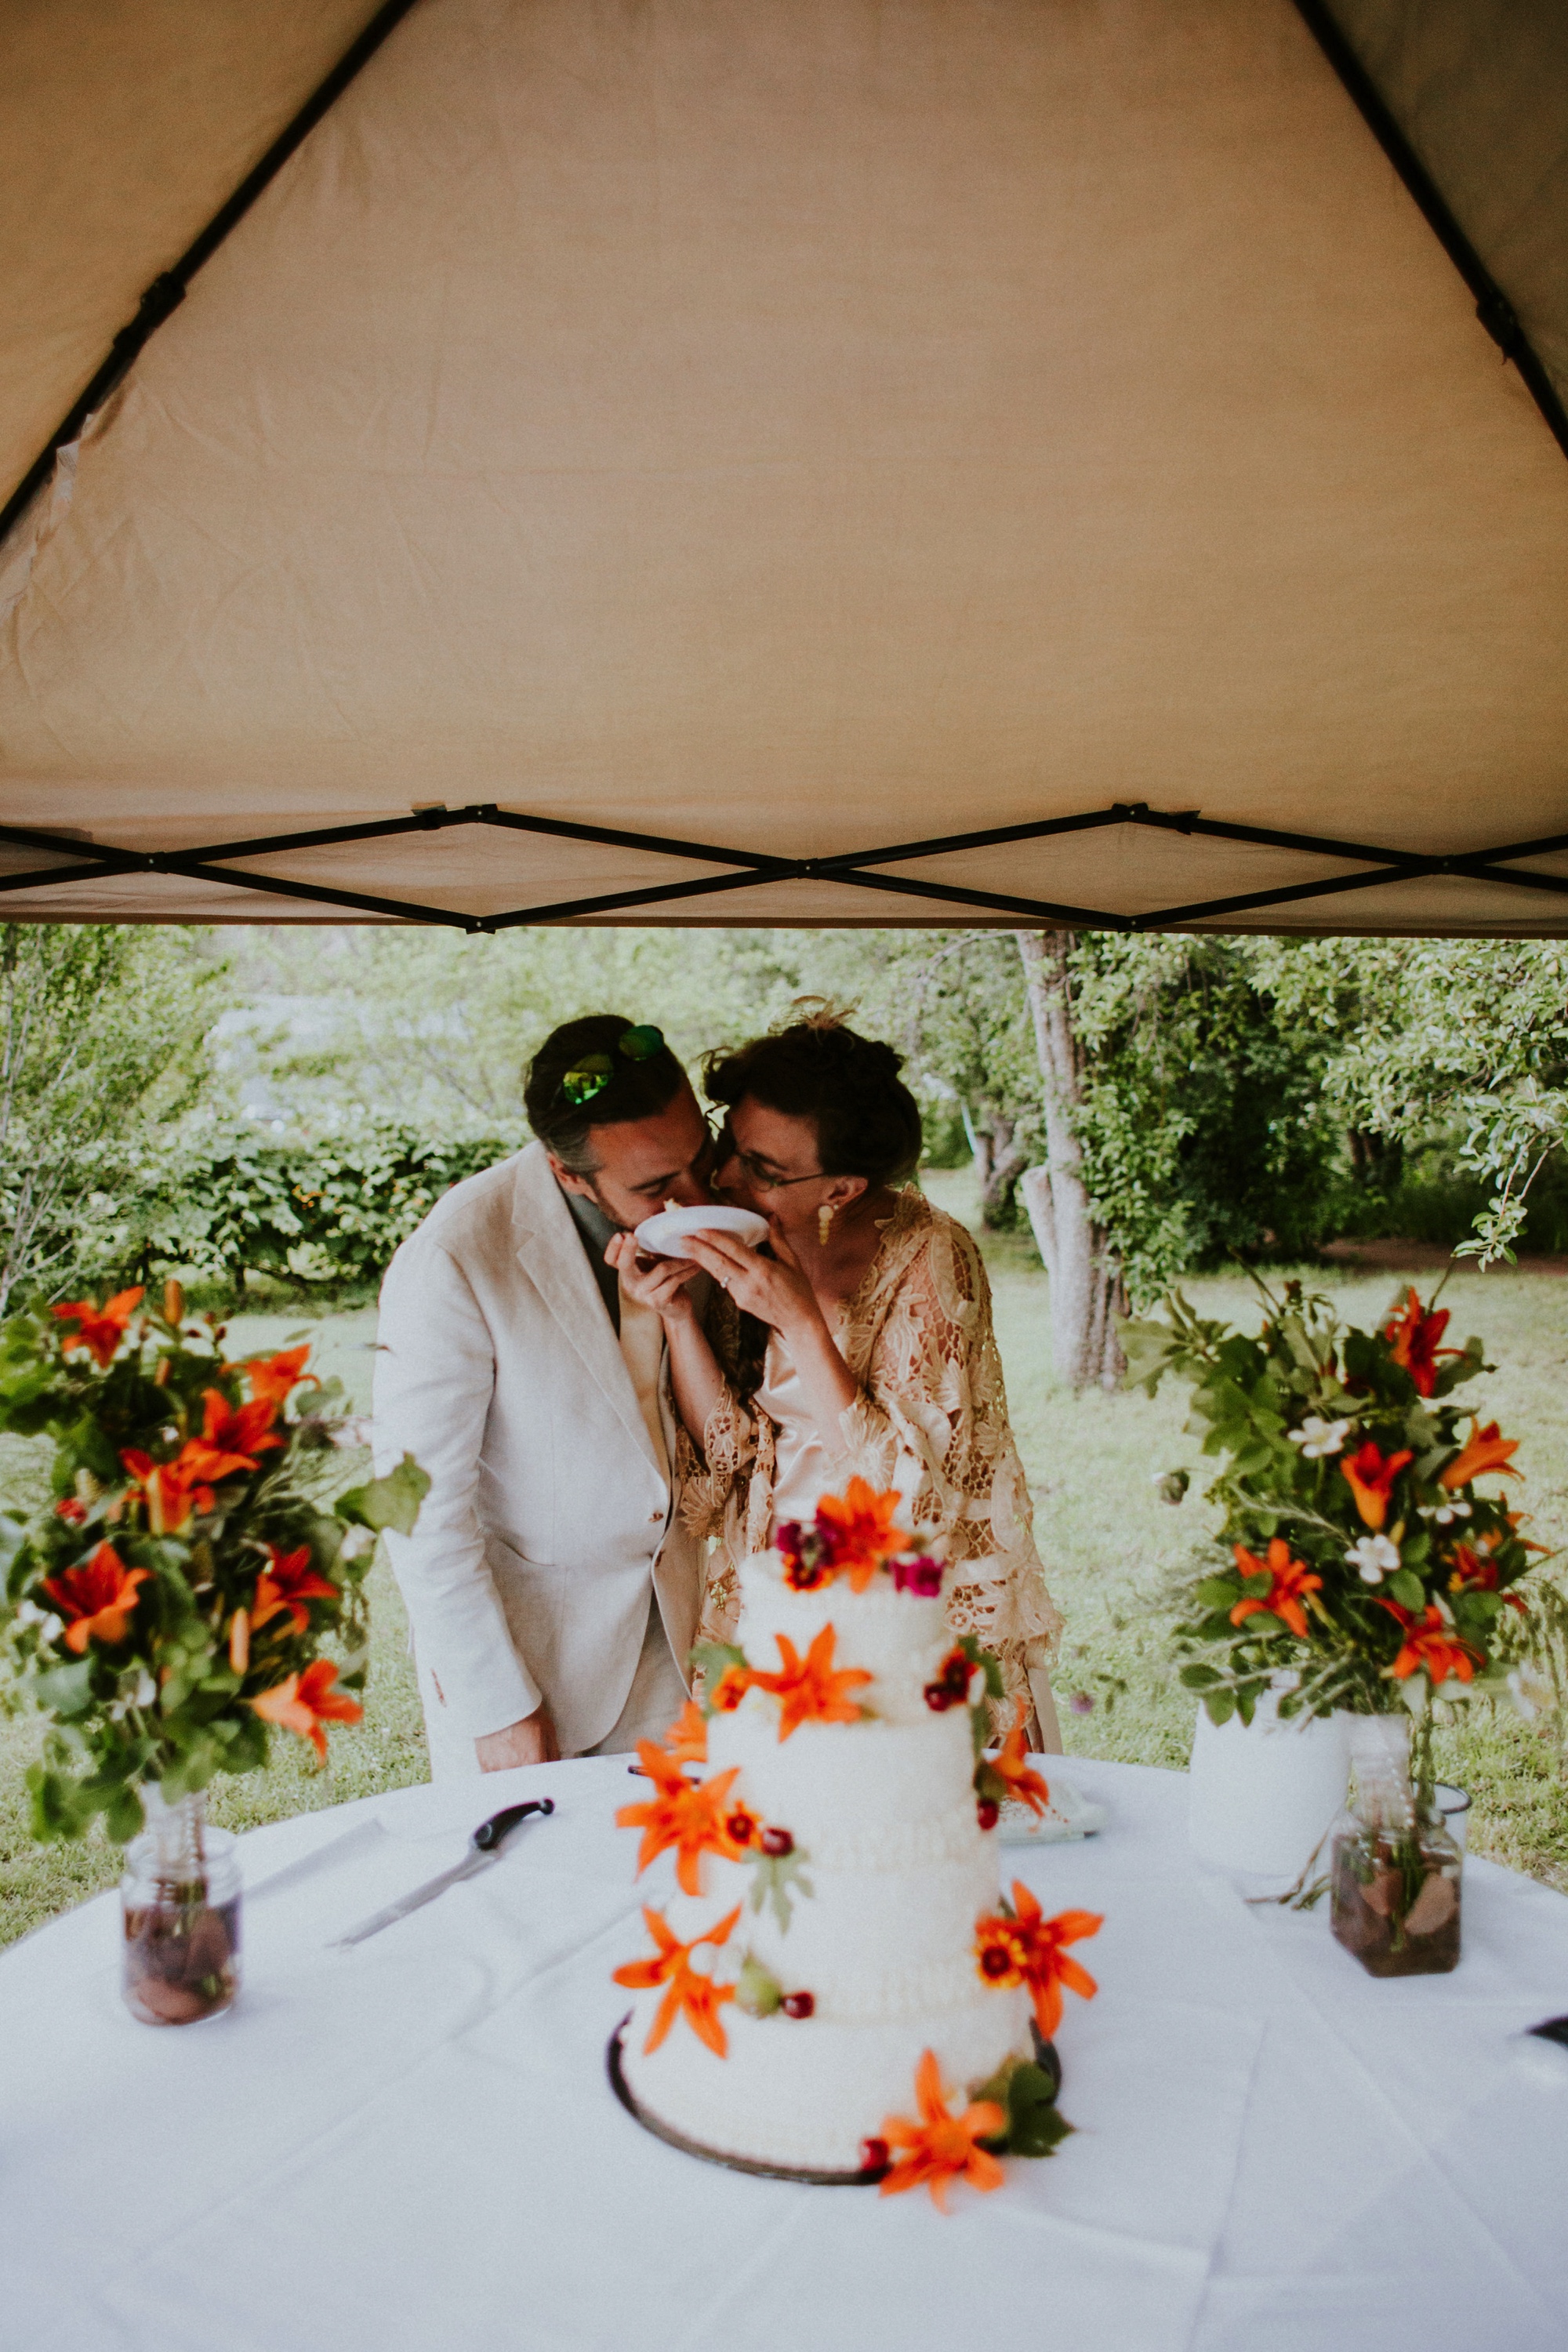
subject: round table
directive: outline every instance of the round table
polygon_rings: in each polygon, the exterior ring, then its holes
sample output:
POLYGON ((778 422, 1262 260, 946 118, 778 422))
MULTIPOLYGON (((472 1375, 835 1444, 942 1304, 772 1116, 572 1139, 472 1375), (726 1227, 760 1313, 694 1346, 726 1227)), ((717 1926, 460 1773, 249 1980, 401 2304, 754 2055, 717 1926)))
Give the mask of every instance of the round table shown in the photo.
POLYGON ((905 2345, 1149 2352, 1266 2347, 1268 2351, 1562 2352, 1568 2340, 1568 2054, 1519 2032, 1568 2007, 1568 1899, 1478 1859, 1466 1866, 1463 1962, 1451 1977, 1375 1983, 1331 1941, 1324 1917, 1254 1909, 1187 1854, 1183 1775, 1073 1759, 1068 1777, 1110 1810, 1100 1836, 1003 1854, 1047 1906, 1102 1912, 1100 1935, 1078 1949, 1100 1988, 1064 2017, 1062 2110, 1078 2128, 1050 2160, 1013 2163, 1000 2192, 954 2191, 945 2219, 924 2197, 769 2182, 691 2160, 640 2130, 612 2095, 603 2053, 626 2000, 610 1973, 646 1941, 636 1912, 664 1864, 634 1884, 635 1835, 613 1828, 614 1809, 638 1792, 623 1759, 595 1759, 399 1792, 269 1827, 247 1838, 246 1987, 234 2012, 197 2028, 160 2032, 133 2023, 118 2000, 115 1897, 95 1900, 0 1957, 0 2333, 12 2352, 873 2352, 905 2345), (516 1835, 497 1865, 350 1952, 325 1941, 460 1856, 468 1831, 499 1805, 544 1793, 558 1810, 516 1835))

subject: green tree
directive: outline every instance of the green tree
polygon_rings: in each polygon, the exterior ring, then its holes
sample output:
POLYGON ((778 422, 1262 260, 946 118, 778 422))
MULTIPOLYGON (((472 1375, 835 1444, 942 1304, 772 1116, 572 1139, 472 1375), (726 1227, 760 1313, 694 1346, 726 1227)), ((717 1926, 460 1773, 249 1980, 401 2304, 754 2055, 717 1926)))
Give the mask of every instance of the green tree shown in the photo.
POLYGON ((1303 943, 1285 951, 1279 942, 1258 943, 1258 971, 1290 1016, 1320 1029, 1332 1048, 1324 1064, 1325 1095, 1350 1129, 1397 1147, 1450 1131, 1456 1163, 1488 1182, 1493 1194, 1458 1254, 1511 1259, 1528 1216, 1531 1189, 1568 1142, 1568 947, 1552 941, 1361 941, 1344 940, 1303 943))
POLYGON ((205 1034, 213 1014, 216 964, 205 934, 148 927, 0 925, 0 1315, 21 1296, 58 1286, 78 1263, 82 1228, 132 1184, 159 1139, 194 1102, 207 1074, 205 1034))

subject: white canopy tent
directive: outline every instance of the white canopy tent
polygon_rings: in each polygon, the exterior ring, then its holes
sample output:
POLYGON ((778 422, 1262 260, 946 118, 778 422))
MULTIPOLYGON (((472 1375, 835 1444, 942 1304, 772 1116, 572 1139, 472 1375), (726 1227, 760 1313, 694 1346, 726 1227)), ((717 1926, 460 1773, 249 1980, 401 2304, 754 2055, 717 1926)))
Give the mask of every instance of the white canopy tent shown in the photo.
POLYGON ((395 0, 366 26, 364 0, 14 0, 0 26, 0 858, 7 919, 1014 924, 1563 935, 1568 908, 1568 9, 1547 0, 395 0))

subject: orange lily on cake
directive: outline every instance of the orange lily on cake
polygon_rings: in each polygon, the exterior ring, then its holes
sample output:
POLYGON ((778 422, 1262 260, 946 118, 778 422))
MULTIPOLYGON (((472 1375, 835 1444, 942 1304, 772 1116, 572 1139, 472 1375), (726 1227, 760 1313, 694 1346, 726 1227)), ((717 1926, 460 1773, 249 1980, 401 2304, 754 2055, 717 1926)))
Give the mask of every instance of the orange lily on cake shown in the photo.
POLYGON ((802 1659, 787 1635, 775 1635, 782 1664, 777 1673, 751 1672, 750 1684, 780 1700, 779 1738, 782 1743, 804 1722, 848 1723, 859 1720, 865 1711, 850 1694, 872 1682, 871 1673, 862 1669, 834 1670, 836 1629, 830 1624, 822 1627, 802 1659))
POLYGON ((1395 1477, 1415 1458, 1408 1448, 1384 1457, 1374 1441, 1367 1440, 1353 1456, 1347 1456, 1340 1465, 1343 1475, 1351 1486, 1358 1513, 1363 1524, 1375 1532, 1383 1530, 1395 1477))
POLYGON ((730 1860, 741 1860, 744 1845, 736 1843, 726 1827, 731 1787, 738 1776, 739 1767, 717 1775, 697 1787, 689 1782, 680 1763, 653 1741, 638 1742, 637 1755, 657 1792, 649 1801, 621 1807, 616 1815, 617 1825, 644 1831, 637 1864, 638 1875, 661 1853, 672 1847, 678 1852, 677 1881, 686 1895, 701 1895, 700 1858, 710 1851, 730 1860))
POLYGON ((1436 1604, 1428 1604, 1419 1617, 1393 1601, 1380 1598, 1375 1603, 1394 1617, 1405 1639, 1389 1671, 1394 1679, 1406 1680, 1417 1673, 1425 1673, 1435 1690, 1453 1679, 1468 1685, 1473 1679, 1479 1656, 1473 1646, 1458 1636, 1436 1604))
POLYGON ((880 2185, 880 2194, 889 2196, 925 2185, 938 2208, 944 2210, 947 2189, 954 2180, 964 2179, 983 2193, 1002 2186, 1005 2177, 1001 2163, 980 2143, 1001 2135, 1006 2123, 1004 2108, 994 2100, 969 2102, 959 2115, 952 2114, 935 2054, 928 2048, 918 2062, 914 2083, 918 2117, 889 2116, 882 2123, 880 2137, 889 2148, 899 2151, 880 2185))
POLYGON ((1481 1429, 1478 1421, 1472 1423, 1471 1434, 1460 1451, 1438 1474, 1440 1486, 1453 1493, 1489 1472, 1496 1471, 1519 1478, 1524 1475, 1512 1465, 1511 1456, 1517 1452, 1520 1441, 1502 1440, 1499 1424, 1494 1422, 1481 1429))
POLYGON ((1302 1640, 1309 1633, 1304 1604, 1310 1596, 1322 1589, 1322 1579, 1309 1570, 1306 1563, 1293 1558, 1284 1538, 1273 1538, 1268 1544, 1266 1560, 1261 1561, 1238 1542, 1233 1549, 1237 1565, 1244 1576, 1266 1575, 1271 1580, 1266 1595, 1243 1597, 1229 1610, 1230 1622, 1239 1628, 1249 1616, 1261 1612, 1271 1613, 1302 1640))
POLYGON ((708 1752, 707 1719, 696 1700, 687 1699, 680 1717, 666 1731, 665 1744, 668 1754, 679 1762, 706 1762, 708 1752))
POLYGON ((823 1496, 815 1517, 826 1559, 837 1573, 846 1575, 853 1590, 861 1592, 886 1561, 910 1549, 912 1538, 893 1524, 904 1500, 896 1490, 879 1493, 858 1475, 850 1478, 843 1496, 823 1496))
POLYGON ((1042 1775, 1029 1764, 1025 1728, 1027 1711, 1026 1701, 1021 1697, 1016 1702, 1016 1722, 996 1755, 987 1760, 990 1771, 1004 1784, 1004 1797, 1025 1804, 1037 1814, 1044 1815, 1051 1801, 1048 1784, 1042 1775))
POLYGON ((109 1541, 103 1541, 86 1562, 40 1581, 41 1587, 66 1622, 65 1645, 79 1655, 83 1654, 92 1638, 112 1646, 125 1640, 131 1616, 136 1606, 140 1586, 150 1579, 151 1570, 126 1566, 109 1541))
POLYGON ((1044 2040, 1050 2041, 1059 2026, 1063 2011, 1063 1985, 1089 2000, 1098 1992, 1097 1982, 1064 1948, 1095 1935, 1103 1923, 1102 1916, 1068 1909, 1047 1921, 1036 1897, 1022 1882, 1013 1882, 1012 1909, 977 1920, 975 1947, 978 1972, 984 1982, 1000 1990, 1026 1984, 1032 1997, 1037 2025, 1044 2040))
POLYGON ((357 1724, 363 1717, 363 1707, 347 1693, 333 1688, 338 1666, 330 1659, 319 1659, 300 1673, 290 1674, 283 1682, 247 1702, 263 1720, 311 1741, 323 1765, 327 1759, 326 1723, 357 1724))
POLYGON ((131 1316, 145 1294, 142 1286, 127 1289, 107 1300, 100 1310, 90 1299, 53 1306, 49 1312, 56 1320, 76 1323, 76 1331, 61 1336, 60 1346, 64 1354, 85 1349, 100 1370, 108 1370, 124 1337, 131 1316))
POLYGON ((1414 1286, 1409 1287, 1405 1306, 1384 1325, 1384 1331, 1394 1362, 1407 1371, 1419 1395, 1426 1399, 1435 1394, 1439 1358, 1458 1358, 1464 1351, 1438 1345, 1451 1318, 1448 1310, 1426 1312, 1414 1286))
POLYGON ((739 1905, 716 1926, 688 1943, 679 1941, 659 1912, 645 1907, 642 1917, 657 1947, 654 1958, 626 1964, 614 1971, 613 1981, 633 1990, 667 1988, 644 2047, 648 2055, 660 2046, 678 2018, 684 2016, 700 2040, 721 2058, 728 2055, 727 2037, 719 2009, 736 1997, 736 1985, 721 1983, 691 1967, 689 1955, 704 1944, 718 1948, 725 1944, 742 1912, 739 1905))

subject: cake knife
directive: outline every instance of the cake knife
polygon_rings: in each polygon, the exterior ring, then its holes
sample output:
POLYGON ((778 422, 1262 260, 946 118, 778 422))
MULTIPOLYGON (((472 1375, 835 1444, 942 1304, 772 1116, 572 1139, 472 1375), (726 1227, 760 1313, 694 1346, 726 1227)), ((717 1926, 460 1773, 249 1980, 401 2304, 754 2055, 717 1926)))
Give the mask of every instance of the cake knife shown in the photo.
POLYGON ((497 1860, 509 1835, 528 1815, 548 1816, 553 1812, 553 1801, 547 1797, 502 1810, 479 1825, 469 1839, 468 1854, 457 1864, 370 1916, 327 1946, 328 1949, 346 1949, 360 1943, 433 1901, 451 1886, 489 1867, 497 1860))

